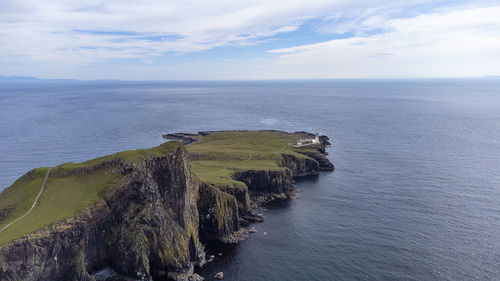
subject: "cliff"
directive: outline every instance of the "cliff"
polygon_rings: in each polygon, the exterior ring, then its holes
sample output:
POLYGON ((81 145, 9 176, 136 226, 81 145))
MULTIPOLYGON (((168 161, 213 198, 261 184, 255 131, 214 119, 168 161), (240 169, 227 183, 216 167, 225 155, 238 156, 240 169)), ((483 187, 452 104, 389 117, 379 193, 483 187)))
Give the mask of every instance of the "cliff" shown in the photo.
POLYGON ((198 205, 200 214, 200 235, 204 241, 209 240, 214 240, 226 243, 235 243, 246 237, 249 222, 263 220, 262 216, 253 212, 251 207, 293 197, 296 193, 296 189, 293 183, 296 178, 318 175, 322 171, 330 171, 334 169, 333 165, 327 158, 326 147, 330 145, 329 138, 325 136, 319 136, 320 142, 316 144, 297 148, 292 145, 299 139, 310 139, 316 136, 305 132, 288 133, 279 131, 219 131, 217 132, 201 132, 197 134, 189 134, 177 133, 164 135, 164 138, 178 141, 185 144, 190 153, 190 157, 194 173, 205 183, 201 189, 200 201, 198 205))
POLYGON ((106 196, 104 201, 87 208, 76 216, 57 222, 0 247, 0 280, 51 280, 96 280, 91 274, 107 267, 111 268, 120 275, 140 280, 152 280, 156 277, 166 275, 179 280, 197 277, 192 275, 193 265, 204 263, 204 251, 198 235, 199 216, 197 206, 199 182, 190 172, 187 157, 187 151, 178 144, 165 156, 148 155, 138 166, 119 159, 106 160, 89 168, 66 171, 62 168, 54 172, 55 176, 65 177, 72 173, 88 175, 100 170, 118 174, 123 177, 123 185, 114 192, 106 196))
MULTIPOLYGON (((311 136, 304 132, 290 134, 276 131, 207 132, 186 135, 187 146, 172 141, 151 149, 124 152, 80 163, 65 164, 51 169, 45 192, 31 215, 0 234, 0 280, 86 280, 155 280, 166 277, 176 280, 200 280, 192 269, 205 263, 204 241, 214 240, 225 243, 236 243, 248 235, 248 222, 262 220, 262 216, 253 213, 252 205, 288 198, 295 194, 294 178, 317 175, 322 170, 332 170, 333 166, 326 157, 325 147, 329 144, 327 137, 321 137, 320 144, 301 149, 291 148, 287 143, 299 137, 311 136), (66 192, 73 186, 79 187, 63 198, 72 202, 88 202, 76 208, 62 208, 63 203, 50 197, 66 192), (34 219, 45 220, 38 228, 26 228, 34 219), (78 193, 93 190, 92 196, 78 193)), ((38 188, 46 169, 30 171, 0 195, 0 226, 5 224, 23 209, 11 204, 13 196, 28 188, 38 188)), ((182 139, 184 134, 169 135, 182 139)), ((19 202, 28 201, 29 197, 22 197, 19 202)))

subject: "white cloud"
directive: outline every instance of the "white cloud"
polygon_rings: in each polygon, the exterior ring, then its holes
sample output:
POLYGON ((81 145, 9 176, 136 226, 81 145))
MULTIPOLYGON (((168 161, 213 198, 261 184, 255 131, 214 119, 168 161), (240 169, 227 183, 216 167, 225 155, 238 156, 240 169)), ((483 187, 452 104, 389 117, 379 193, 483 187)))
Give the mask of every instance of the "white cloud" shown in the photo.
POLYGON ((429 14, 411 18, 390 19, 399 11, 417 4, 431 4, 432 0, 374 0, 360 1, 338 0, 292 0, 216 1, 99 0, 76 1, 58 0, 5 0, 0 2, 0 75, 31 75, 43 77, 169 79, 319 78, 393 76, 429 76, 498 74, 498 52, 499 10, 495 7, 429 14), (262 59, 227 58, 216 62, 210 58, 163 63, 164 59, 174 56, 178 58, 186 54, 207 50, 220 46, 256 45, 285 32, 294 32, 306 21, 312 19, 327 19, 319 32, 337 33, 355 31, 356 37, 274 50, 262 55, 262 59), (383 33, 367 35, 375 29, 382 29, 383 33))
MULTIPOLYGON (((352 4, 346 0, 302 0, 206 1, 201 0, 187 1, 183 0, 171 1, 137 0, 93 0, 81 1, 49 0, 45 1, 31 0, 5 0, 0 3, 0 60, 20 57, 36 59, 78 61, 98 61, 110 55, 109 59, 118 58, 143 57, 159 55, 169 52, 191 52, 209 49, 217 46, 246 44, 255 39, 295 30, 304 19, 320 17, 339 11, 350 12, 368 7, 386 5, 382 0, 366 1, 367 5, 352 4), (178 40, 147 41, 141 35, 160 36, 178 35, 178 40), (137 33, 138 36, 124 35, 107 33, 103 34, 79 33, 74 30, 137 33), (81 51, 80 47, 97 47, 92 51, 81 51), (120 39, 127 38, 126 42, 120 39)), ((425 2, 429 0, 413 0, 408 2, 425 2)), ((392 1, 391 5, 397 5, 400 1, 392 1)))
POLYGON ((381 25, 376 20, 374 28, 383 27, 383 32, 368 36, 363 36, 279 49, 268 51, 279 56, 272 62, 273 68, 282 69, 294 69, 294 72, 283 73, 289 77, 355 78, 378 77, 435 77, 496 75, 500 74, 500 7, 495 7, 471 9, 442 13, 426 14, 411 18, 397 19, 390 20, 381 25))

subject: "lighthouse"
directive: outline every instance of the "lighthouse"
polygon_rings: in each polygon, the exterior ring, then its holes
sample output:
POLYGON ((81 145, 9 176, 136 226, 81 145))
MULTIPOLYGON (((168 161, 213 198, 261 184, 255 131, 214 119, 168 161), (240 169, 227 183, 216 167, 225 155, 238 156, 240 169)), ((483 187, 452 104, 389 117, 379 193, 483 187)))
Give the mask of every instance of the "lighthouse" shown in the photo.
POLYGON ((319 136, 317 132, 315 135, 315 137, 312 141, 313 144, 317 144, 321 141, 319 141, 319 136))
MULTIPOLYGON (((316 133, 314 138, 308 139, 300 139, 298 140, 296 145, 292 145, 294 147, 298 147, 307 146, 315 144, 319 144, 320 142, 319 135, 316 133)), ((288 144, 290 145, 292 144, 288 144)))

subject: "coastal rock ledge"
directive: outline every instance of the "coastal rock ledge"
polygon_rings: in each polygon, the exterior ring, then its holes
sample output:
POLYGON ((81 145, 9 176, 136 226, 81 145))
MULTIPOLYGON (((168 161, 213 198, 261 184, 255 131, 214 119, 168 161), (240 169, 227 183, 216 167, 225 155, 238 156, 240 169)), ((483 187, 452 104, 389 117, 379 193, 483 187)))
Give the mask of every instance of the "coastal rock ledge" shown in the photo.
MULTIPOLYGON (((250 222, 262 220, 262 216, 254 212, 253 206, 279 199, 290 198, 295 193, 294 178, 318 175, 322 170, 331 171, 334 167, 326 157, 325 147, 330 145, 327 136, 320 136, 320 143, 302 151, 297 149, 292 153, 271 154, 279 167, 275 169, 233 169, 224 165, 220 173, 227 174, 229 184, 207 181, 199 165, 207 163, 203 155, 196 152, 194 146, 203 138, 217 132, 204 132, 197 134, 171 134, 164 137, 185 142, 168 142, 152 149, 120 153, 80 163, 65 164, 51 169, 47 189, 55 189, 57 180, 67 180, 73 178, 91 178, 97 175, 111 175, 117 179, 116 184, 99 193, 100 199, 72 214, 17 237, 10 239, 0 236, 0 281, 36 281, 79 280, 86 281, 117 280, 203 280, 193 270, 205 264, 205 251, 202 243, 213 240, 225 243, 236 243, 247 236, 250 222)), ((36 179, 37 171, 32 170, 6 190, 11 193, 15 192, 17 187, 36 179)), ((263 131, 267 134, 286 134, 308 138, 314 135, 302 132, 292 134, 274 131, 263 131)), ((5 225, 8 217, 0 217, 0 226, 5 225)), ((43 195, 35 210, 45 203, 43 195)), ((14 210, 16 206, 7 206, 5 213, 14 210)), ((4 196, 3 191, 0 195, 0 208, 4 196)))

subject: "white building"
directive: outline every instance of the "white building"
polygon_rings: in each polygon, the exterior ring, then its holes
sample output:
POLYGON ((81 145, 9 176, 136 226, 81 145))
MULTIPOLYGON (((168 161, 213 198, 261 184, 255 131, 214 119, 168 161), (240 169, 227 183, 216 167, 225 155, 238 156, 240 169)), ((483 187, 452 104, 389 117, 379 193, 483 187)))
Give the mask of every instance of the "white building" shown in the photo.
POLYGON ((319 142, 319 136, 317 132, 315 135, 315 137, 316 138, 312 139, 312 143, 314 144, 318 144, 319 142))
POLYGON ((299 147, 307 145, 318 144, 320 143, 319 136, 316 132, 314 139, 299 139, 297 142, 296 148, 297 147, 299 147))

